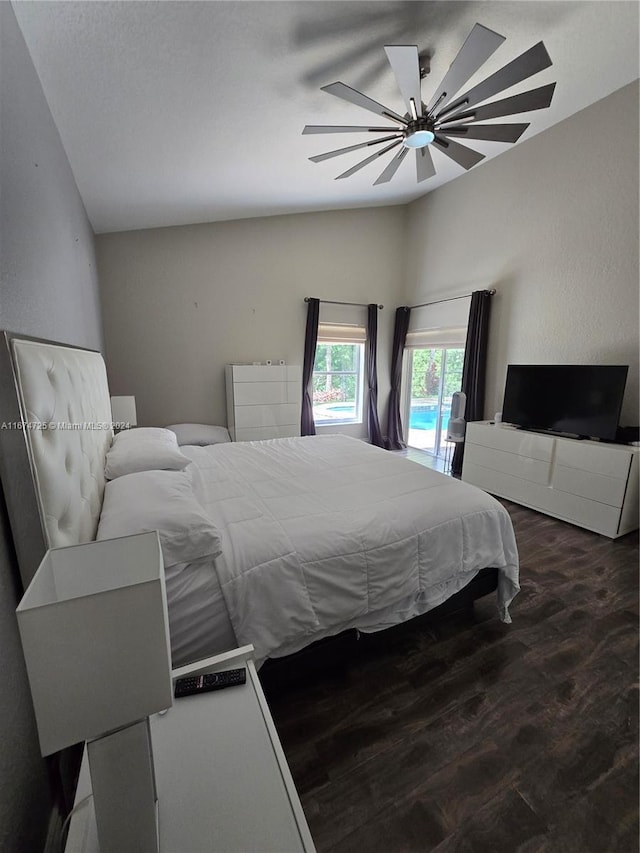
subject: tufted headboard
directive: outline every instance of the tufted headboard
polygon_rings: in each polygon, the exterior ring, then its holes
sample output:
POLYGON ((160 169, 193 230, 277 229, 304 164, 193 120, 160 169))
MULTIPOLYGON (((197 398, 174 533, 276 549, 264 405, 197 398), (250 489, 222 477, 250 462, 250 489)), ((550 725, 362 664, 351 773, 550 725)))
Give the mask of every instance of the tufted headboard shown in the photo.
POLYGON ((104 458, 112 439, 110 398, 104 361, 100 353, 4 332, 0 370, 0 405, 2 409, 0 436, 0 473, 23 584, 27 586, 48 547, 59 547, 90 541, 95 537, 104 491, 104 458))

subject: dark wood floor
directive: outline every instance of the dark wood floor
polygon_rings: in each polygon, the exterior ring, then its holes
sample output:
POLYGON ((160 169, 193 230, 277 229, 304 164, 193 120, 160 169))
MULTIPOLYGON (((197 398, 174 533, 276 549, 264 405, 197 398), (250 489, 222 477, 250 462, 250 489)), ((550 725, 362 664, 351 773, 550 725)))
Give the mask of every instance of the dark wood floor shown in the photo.
POLYGON ((266 683, 268 699, 319 853, 428 853, 543 853, 638 853, 638 534, 613 541, 504 501, 513 519, 521 557, 521 592, 512 606, 513 625, 498 622, 493 595, 477 603, 473 613, 459 614, 433 626, 417 622, 377 635, 372 643, 358 641, 339 667, 287 686, 266 683))

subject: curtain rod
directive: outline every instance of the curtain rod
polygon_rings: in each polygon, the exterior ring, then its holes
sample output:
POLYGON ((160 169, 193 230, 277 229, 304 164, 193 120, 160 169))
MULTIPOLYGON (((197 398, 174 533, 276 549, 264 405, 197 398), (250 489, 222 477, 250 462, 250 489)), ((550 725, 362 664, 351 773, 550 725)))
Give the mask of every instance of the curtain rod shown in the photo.
MULTIPOLYGON (((404 310, 410 310, 416 308, 425 307, 450 301, 453 301, 464 298, 470 298, 473 294, 466 294, 466 295, 444 299, 412 306, 406 306, 404 310)), ((489 290, 485 290, 484 292, 490 295, 495 295, 496 291, 494 288, 489 290)))
MULTIPOLYGON (((320 302, 327 304, 332 304, 345 305, 359 307, 368 307, 368 304, 362 303, 344 302, 340 301, 324 300, 317 300, 320 302)), ((305 297, 304 301, 308 303, 312 297, 305 297)), ((384 307, 381 303, 377 306, 381 311, 384 307)))

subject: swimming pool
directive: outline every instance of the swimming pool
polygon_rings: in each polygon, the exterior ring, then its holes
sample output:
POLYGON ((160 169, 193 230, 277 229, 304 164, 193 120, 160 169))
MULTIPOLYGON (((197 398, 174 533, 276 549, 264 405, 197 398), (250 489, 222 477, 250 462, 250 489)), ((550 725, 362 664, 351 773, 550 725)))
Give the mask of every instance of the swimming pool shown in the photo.
POLYGON ((314 417, 317 423, 326 423, 332 421, 344 421, 355 420, 356 416, 356 406, 354 402, 335 402, 337 403, 314 404, 314 417))
MULTIPOLYGON (((436 430, 438 409, 437 404, 419 404, 411 407, 409 425, 410 429, 421 430, 436 430)), ((341 403, 330 403, 314 407, 317 420, 348 419, 354 419, 356 415, 354 403, 341 403)), ((442 408, 442 417, 443 427, 446 428, 450 414, 450 407, 446 406, 442 408)))
MULTIPOLYGON (((410 429, 429 430, 435 430, 437 421, 438 409, 437 405, 419 405, 411 408, 409 425, 410 429)), ((442 412, 442 416, 443 426, 445 426, 450 416, 450 407, 443 407, 442 412)))

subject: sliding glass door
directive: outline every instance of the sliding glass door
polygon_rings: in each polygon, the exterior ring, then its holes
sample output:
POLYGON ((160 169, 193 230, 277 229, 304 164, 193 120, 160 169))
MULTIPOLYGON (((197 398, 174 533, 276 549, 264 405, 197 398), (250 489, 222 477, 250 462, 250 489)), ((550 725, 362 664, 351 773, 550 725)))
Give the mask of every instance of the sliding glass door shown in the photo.
POLYGON ((435 456, 443 455, 447 426, 450 415, 452 394, 461 389, 462 371, 464 356, 464 348, 456 347, 442 347, 416 348, 407 349, 407 362, 408 392, 405 398, 405 409, 403 422, 408 425, 405 436, 409 446, 424 450, 435 456))

